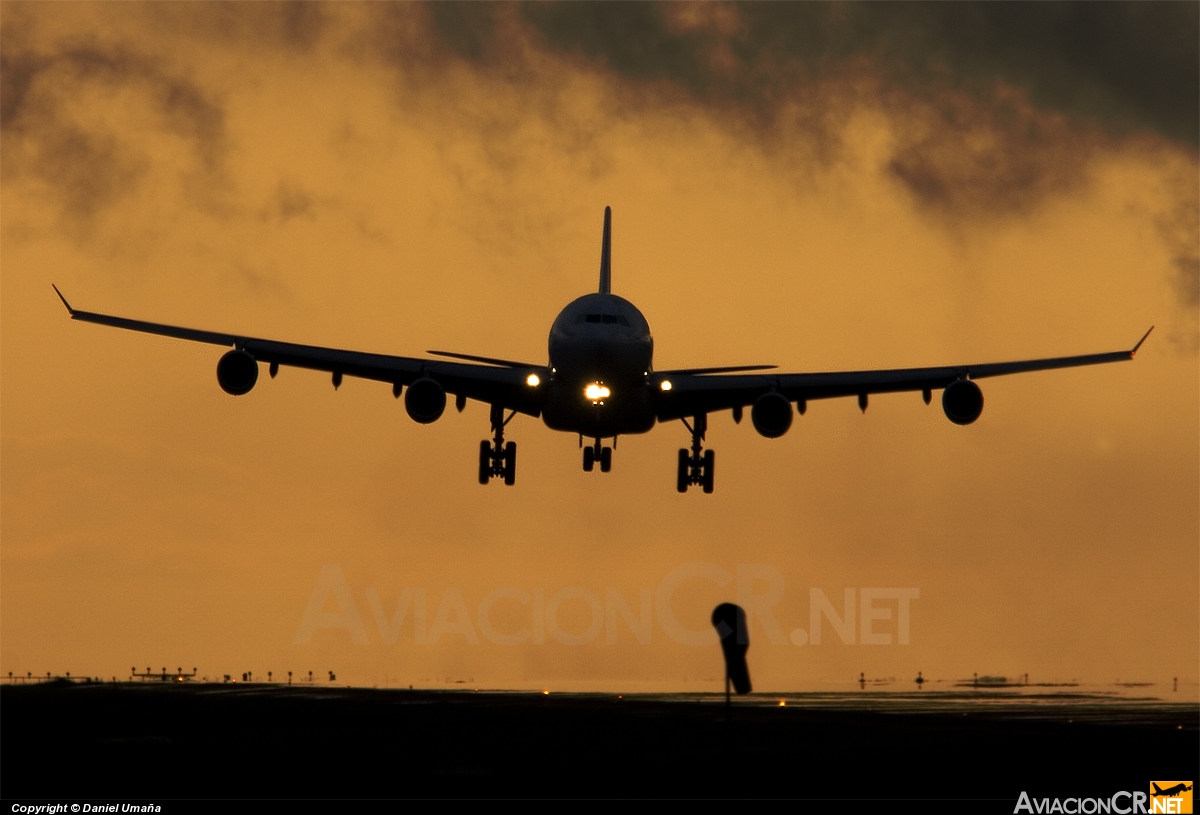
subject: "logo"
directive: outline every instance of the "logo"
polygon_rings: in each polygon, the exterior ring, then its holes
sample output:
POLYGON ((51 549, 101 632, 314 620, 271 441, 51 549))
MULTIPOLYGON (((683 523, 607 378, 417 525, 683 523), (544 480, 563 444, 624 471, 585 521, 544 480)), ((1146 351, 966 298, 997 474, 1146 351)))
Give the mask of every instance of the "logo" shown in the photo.
POLYGON ((1149 805, 1149 813, 1193 813, 1193 781, 1152 781, 1151 785, 1149 805))
POLYGON ((1168 813, 1176 815, 1193 812, 1193 781, 1153 781, 1149 793, 1125 790, 1116 792, 1107 797, 1073 798, 1031 798, 1026 790, 1021 792, 1013 812, 1034 815, 1048 815, 1060 813, 1067 815, 1094 815, 1098 813, 1115 813, 1119 815, 1145 815, 1149 813, 1168 813))

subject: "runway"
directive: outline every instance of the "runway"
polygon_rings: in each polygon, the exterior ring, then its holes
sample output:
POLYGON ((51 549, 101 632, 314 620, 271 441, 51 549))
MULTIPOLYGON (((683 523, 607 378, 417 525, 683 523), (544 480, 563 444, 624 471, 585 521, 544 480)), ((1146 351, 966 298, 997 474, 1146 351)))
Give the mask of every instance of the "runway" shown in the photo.
POLYGON ((756 695, 736 700, 727 723, 723 698, 715 695, 640 695, 404 690, 253 684, 89 684, 60 682, 0 689, 5 799, 339 798, 544 797, 798 798, 830 801, 929 798, 931 805, 971 799, 973 811, 1011 811, 1018 796, 1108 796, 1119 790, 1146 790, 1151 779, 1193 778, 1200 761, 1197 705, 1079 693, 957 689, 931 692, 756 695))

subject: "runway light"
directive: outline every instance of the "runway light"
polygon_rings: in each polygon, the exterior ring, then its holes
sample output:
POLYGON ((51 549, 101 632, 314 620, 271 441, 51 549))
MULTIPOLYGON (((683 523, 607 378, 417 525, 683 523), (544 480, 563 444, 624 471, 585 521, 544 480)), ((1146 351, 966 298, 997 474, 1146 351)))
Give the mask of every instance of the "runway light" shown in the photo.
POLYGON ((660 383, 660 387, 662 391, 666 392, 672 390, 672 383, 668 380, 663 379, 660 383))
POLYGON ((531 387, 537 387, 540 383, 540 379, 537 374, 531 373, 526 380, 527 385, 531 387))
POLYGON ((610 389, 606 386, 597 382, 586 385, 584 392, 585 397, 595 403, 599 402, 610 397, 611 393, 610 389))
POLYGON ((549 690, 544 690, 542 691, 543 695, 549 695, 549 690))
POLYGON ((779 707, 785 707, 786 705, 786 701, 784 700, 780 700, 778 704, 779 707))

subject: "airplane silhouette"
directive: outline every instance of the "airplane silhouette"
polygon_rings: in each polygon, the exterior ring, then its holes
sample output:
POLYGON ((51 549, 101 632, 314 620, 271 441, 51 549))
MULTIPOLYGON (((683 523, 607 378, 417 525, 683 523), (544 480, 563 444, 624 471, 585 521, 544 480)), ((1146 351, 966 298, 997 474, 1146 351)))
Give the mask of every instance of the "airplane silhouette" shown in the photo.
POLYGON ((1157 784, 1152 782, 1152 786, 1155 791, 1151 793, 1152 798, 1161 796, 1168 797, 1173 797, 1187 791, 1192 790, 1193 786, 1182 782, 1166 789, 1161 789, 1157 784))
POLYGON ((504 442, 505 427, 517 413, 541 418, 548 427, 595 441, 583 450, 583 470, 591 472, 598 462, 603 473, 611 470, 612 450, 601 440, 649 431, 657 423, 681 420, 692 436, 691 448, 678 450, 676 489, 682 493, 694 484, 713 492, 715 451, 704 449, 708 413, 729 410, 739 424, 748 405, 754 429, 767 438, 779 438, 791 428, 795 408, 803 415, 809 400, 855 395, 865 412, 869 394, 920 390, 927 405, 934 389, 942 389, 943 411, 954 424, 969 425, 980 416, 984 400, 976 380, 990 376, 1131 360, 1153 327, 1128 351, 1009 362, 886 370, 780 374, 762 373, 775 365, 748 365, 656 371, 652 366, 653 342, 647 321, 633 304, 611 292, 611 208, 605 207, 598 291, 568 303, 551 325, 546 365, 443 351, 426 352, 452 361, 386 355, 296 344, 142 321, 78 310, 54 287, 72 319, 232 348, 217 363, 217 380, 226 393, 240 397, 255 387, 262 362, 273 379, 282 365, 330 372, 335 390, 346 375, 389 383, 396 398, 402 394, 409 417, 425 425, 442 417, 450 393, 459 412, 470 398, 490 405, 492 440, 482 440, 479 447, 479 482, 484 485, 497 476, 510 486, 515 482, 516 442, 504 442))

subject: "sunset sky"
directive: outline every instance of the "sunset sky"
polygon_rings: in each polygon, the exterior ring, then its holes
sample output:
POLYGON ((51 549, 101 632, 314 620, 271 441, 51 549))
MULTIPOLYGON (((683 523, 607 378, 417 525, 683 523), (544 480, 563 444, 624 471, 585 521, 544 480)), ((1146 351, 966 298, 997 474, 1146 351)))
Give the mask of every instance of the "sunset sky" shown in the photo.
POLYGON ((717 690, 722 669, 717 646, 681 643, 669 624, 708 636, 710 609, 744 590, 767 597, 777 627, 752 616, 749 661, 757 688, 792 691, 855 678, 1029 674, 1032 681, 1196 683, 1200 653, 1200 490, 1198 5, 1194 3, 915 4, 3 3, 0 13, 0 671, 127 677, 130 666, 197 667, 202 675, 334 672, 351 684, 717 690), (281 340, 419 357, 430 348, 545 363, 548 327, 563 304, 596 288, 603 208, 613 207, 613 290, 639 306, 654 332, 657 368, 770 363, 792 372, 983 362, 1125 349, 1156 324, 1135 362, 985 380, 982 419, 963 429, 912 393, 811 403, 784 438, 769 441, 726 413, 711 416, 707 442, 717 454, 716 494, 674 492, 675 451, 690 439, 678 422, 619 440, 611 473, 583 473, 576 439, 522 415, 507 430, 522 452, 516 486, 476 483, 477 442, 489 435, 487 406, 475 402, 427 427, 412 422, 386 385, 287 368, 238 399, 217 387, 219 348, 69 321, 51 282, 79 309, 281 340), (844 643, 826 621, 820 644, 794 645, 792 631, 809 632, 813 588, 842 613, 845 590, 873 589, 912 589, 909 645, 897 645, 899 603, 872 626, 894 644, 844 643), (418 642, 411 607, 397 632, 388 630, 400 599, 425 599, 425 635, 418 642), (307 609, 346 624, 303 635, 307 609), (650 624, 640 643, 619 604, 650 624))

